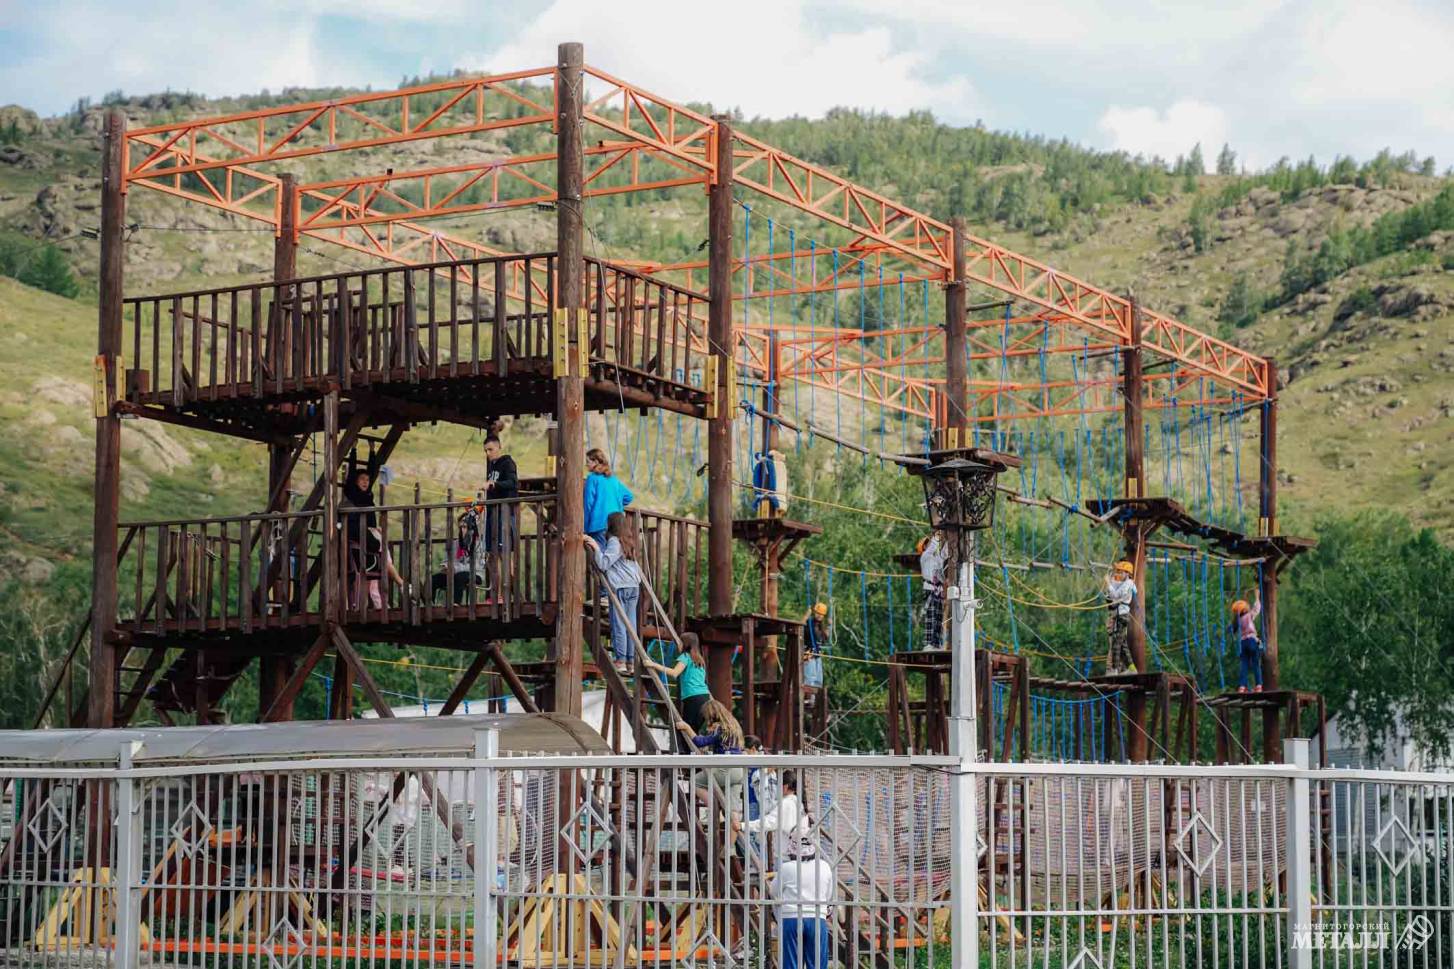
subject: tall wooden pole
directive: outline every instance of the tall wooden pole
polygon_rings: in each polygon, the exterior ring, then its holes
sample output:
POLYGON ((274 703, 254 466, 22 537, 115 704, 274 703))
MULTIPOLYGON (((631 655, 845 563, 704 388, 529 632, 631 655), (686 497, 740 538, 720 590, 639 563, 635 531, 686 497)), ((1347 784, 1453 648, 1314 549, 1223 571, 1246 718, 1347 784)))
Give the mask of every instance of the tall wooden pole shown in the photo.
MULTIPOLYGON (((1146 498, 1144 447, 1144 392, 1142 358, 1142 320, 1138 304, 1133 295, 1130 299, 1130 341, 1122 350, 1125 448, 1125 466, 1124 497, 1129 499, 1146 498)), ((1132 606, 1128 635, 1128 644, 1137 673, 1147 673, 1147 641, 1145 624, 1146 556, 1146 536, 1141 523, 1133 519, 1125 536, 1126 555, 1133 567, 1136 592, 1132 606)), ((1127 711, 1131 724, 1129 735, 1129 759, 1139 762, 1146 759, 1149 747, 1146 718, 1146 695, 1137 689, 1128 694, 1127 711)))
POLYGON ((92 728, 106 728, 114 725, 117 684, 117 664, 114 646, 109 637, 116 620, 121 437, 119 416, 110 405, 124 389, 124 375, 118 372, 122 347, 122 302, 123 298, 126 137, 126 118, 118 108, 106 115, 104 134, 100 241, 99 300, 97 356, 105 375, 97 389, 105 395, 98 403, 95 424, 95 497, 93 521, 93 566, 90 657, 87 723, 92 728))
MULTIPOLYGON (((778 450, 780 433, 777 423, 765 415, 778 413, 778 380, 780 347, 777 334, 770 332, 768 336, 767 369, 761 398, 765 414, 762 419, 764 457, 778 450)), ((764 544, 762 558, 761 597, 763 614, 775 617, 779 614, 780 541, 773 539, 764 544)), ((759 671, 777 667, 777 636, 764 637, 759 671)))
POLYGON ((569 348, 566 374, 557 378, 557 527, 561 542, 558 601, 554 643, 554 712, 580 716, 582 707, 584 589, 586 574, 583 495, 585 435, 583 371, 581 364, 580 317, 584 310, 582 71, 583 49, 579 42, 559 45, 557 75, 557 200, 558 304, 552 325, 567 327, 569 348))
POLYGON ((945 310, 946 391, 947 397, 947 433, 940 443, 941 447, 969 447, 967 323, 966 314, 965 251, 964 245, 965 227, 963 219, 957 217, 951 220, 951 273, 946 287, 945 310))
MULTIPOLYGON (((733 245, 732 195, 733 177, 732 128, 728 116, 714 116, 716 179, 709 189, 709 350, 716 360, 715 411, 708 428, 709 612, 712 616, 724 616, 732 612, 733 420, 736 408, 731 391, 735 341, 734 332, 731 265, 733 245)), ((719 700, 730 705, 732 688, 732 650, 714 645, 708 655, 708 681, 711 692, 719 700)))
MULTIPOLYGON (((279 185, 279 229, 274 245, 273 282, 295 279, 297 275, 296 193, 297 181, 293 174, 282 174, 279 185)), ((295 667, 294 659, 285 655, 264 655, 259 662, 258 722, 266 716, 290 678, 295 667)), ((288 498, 284 480, 289 462, 289 445, 281 443, 268 444, 269 463, 267 489, 270 500, 267 510, 271 512, 287 511, 288 498)), ((293 704, 290 700, 273 713, 274 720, 293 720, 293 704)), ((275 292, 275 304, 283 293, 280 289, 275 292)))
MULTIPOLYGON (((1271 359, 1267 363, 1268 379, 1267 397, 1260 410, 1259 511, 1259 534, 1265 536, 1277 535, 1277 366, 1271 359)), ((1263 666, 1264 690, 1278 690, 1279 685, 1277 590, 1281 563, 1274 560, 1261 569, 1260 593, 1263 606, 1261 619, 1264 645, 1263 666)), ((1282 743, 1278 709, 1264 710, 1264 762, 1275 762, 1282 756, 1282 743)))
POLYGON ((279 231, 275 238, 273 275, 275 281, 296 279, 297 234, 296 227, 297 203, 297 180, 295 175, 286 173, 279 176, 279 231))
MULTIPOLYGON (((780 345, 776 333, 768 332, 767 366, 761 398, 764 415, 762 419, 764 460, 771 460, 770 455, 778 450, 780 433, 777 423, 766 415, 780 413, 779 400, 780 345)), ((759 548, 761 571, 761 611, 766 616, 777 617, 779 613, 782 539, 778 533, 767 532, 759 548)), ((779 659, 779 637, 775 634, 757 638, 752 687, 758 682, 780 682, 787 673, 779 659)), ((779 712, 777 699, 752 695, 750 690, 744 689, 744 708, 753 710, 755 722, 766 736, 774 736, 779 712)), ((778 487, 785 490, 782 482, 777 482, 778 487)))

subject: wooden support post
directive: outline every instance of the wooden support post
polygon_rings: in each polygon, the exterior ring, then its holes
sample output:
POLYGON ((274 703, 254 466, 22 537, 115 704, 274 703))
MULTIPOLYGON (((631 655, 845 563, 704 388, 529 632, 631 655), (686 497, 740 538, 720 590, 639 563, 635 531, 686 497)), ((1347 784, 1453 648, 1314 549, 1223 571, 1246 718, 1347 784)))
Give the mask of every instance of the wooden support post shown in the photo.
MULTIPOLYGON (((296 214, 297 180, 294 174, 282 174, 279 180, 280 225, 274 244, 273 279, 274 283, 297 278, 296 258, 297 252, 296 214)), ((274 443, 268 445, 269 465, 268 471, 267 512, 286 512, 288 504, 288 482, 298 453, 306 442, 306 435, 293 443, 274 443)), ((291 676, 295 665, 294 656, 274 653, 262 656, 259 661, 258 721, 262 722, 272 709, 275 700, 291 676)), ((293 720, 293 704, 289 703, 273 713, 276 720, 293 720)))
POLYGON ((339 460, 338 408, 340 395, 335 389, 324 397, 324 439, 323 468, 319 483, 322 487, 323 520, 322 525, 322 583, 320 591, 321 609, 325 634, 337 623, 344 613, 339 564, 344 552, 339 549, 341 538, 338 527, 338 501, 339 491, 337 479, 339 460))
POLYGON ((963 218, 951 219, 951 270, 945 292, 945 331, 947 420, 945 437, 940 447, 969 447, 968 374, 964 226, 963 218))
POLYGON ((298 241, 296 220, 297 210, 297 179, 294 174, 286 173, 279 176, 278 196, 279 200, 279 229, 275 237, 273 277, 275 282, 296 279, 298 274, 296 258, 298 241))
POLYGON ((327 716, 331 720, 347 720, 353 718, 354 703, 353 690, 355 682, 354 671, 342 654, 336 654, 332 675, 327 716))
POLYGON ((280 715, 283 710, 290 710, 297 697, 301 692, 313 670, 325 655, 330 643, 330 636, 325 632, 319 635, 310 648, 301 658, 293 673, 274 699, 274 706, 262 718, 264 722, 276 722, 285 718, 280 715))
POLYGON ((451 715, 466 699, 468 693, 478 678, 490 663, 490 654, 486 650, 476 654, 455 684, 438 714, 442 716, 451 715))
MULTIPOLYGON (((1138 303, 1133 295, 1130 299, 1130 341, 1122 350, 1124 411, 1125 461, 1124 497, 1130 499, 1146 497, 1144 455, 1144 394, 1142 360, 1142 321, 1138 303)), ((1146 567, 1146 526, 1139 521, 1133 521, 1126 535, 1126 554, 1133 566, 1136 589, 1129 623, 1128 644, 1137 673, 1148 672, 1145 619, 1146 567)), ((1146 760, 1149 747, 1146 714, 1147 704, 1145 691, 1136 690, 1126 696, 1126 712, 1129 723, 1127 737, 1129 759, 1136 763, 1146 760)))
MULTIPOLYGON (((761 570, 761 610, 763 614, 775 618, 779 616, 779 598, 782 540, 771 532, 758 548, 761 570)), ((767 371, 762 392, 764 414, 776 414, 778 410, 778 375, 780 368, 780 347, 777 334, 770 331, 768 338, 767 371)), ((755 658, 755 672, 765 680, 780 679, 784 673, 778 655, 778 636, 770 635, 762 638, 753 654, 755 658)), ((775 421, 763 415, 762 422, 764 455, 777 451, 779 442, 779 428, 775 421)), ((757 707, 760 703, 767 705, 773 701, 761 700, 750 689, 744 693, 746 707, 757 707)))
MULTIPOLYGON (((324 397, 323 522, 322 557, 323 561, 320 592, 323 635, 333 637, 344 614, 344 595, 341 562, 348 555, 347 540, 339 528, 337 471, 339 462, 338 441, 338 391, 332 391, 324 397)), ((328 715, 330 719, 351 719, 353 711, 353 671, 342 654, 337 654, 335 662, 328 715)))
MULTIPOLYGON (((729 117, 714 115, 716 179, 709 189, 709 309, 708 336, 709 352, 716 359, 715 410, 708 429, 708 522, 708 611, 711 616, 724 616, 732 612, 733 575, 732 552, 733 487, 733 419, 737 405, 732 397, 735 337, 732 309, 732 258, 733 246, 732 193, 733 177, 732 131, 729 117)), ((708 685, 714 697, 730 706, 732 697, 732 647, 714 644, 708 647, 708 685)))
POLYGON ((93 566, 89 682, 87 722, 91 728, 108 728, 114 725, 118 667, 115 647, 110 638, 116 620, 121 439, 120 417, 111 405, 124 391, 124 374, 118 373, 122 354, 125 188, 125 115, 117 108, 106 115, 103 154, 97 356, 105 375, 97 383, 95 434, 95 499, 93 519, 93 566))
MULTIPOLYGON (((1268 360, 1268 396, 1260 408, 1259 517, 1259 534, 1265 536, 1277 534, 1277 367, 1274 361, 1268 360)), ((1279 689, 1277 588, 1282 561, 1273 558, 1260 568, 1260 594, 1263 608, 1261 618, 1264 651, 1263 668, 1264 689, 1271 691, 1279 689)), ((1282 755, 1282 737, 1276 712, 1267 710, 1264 714, 1264 761, 1275 764, 1282 755)))
POLYGON ((556 80, 557 100, 557 241, 558 263, 557 308, 551 325, 568 327, 567 372, 556 379, 557 459, 557 528, 561 544, 554 643, 553 711, 579 717, 582 711, 584 594, 586 574, 583 495, 585 434, 584 393, 580 316, 584 311, 583 188, 583 47, 578 42, 559 45, 556 80))

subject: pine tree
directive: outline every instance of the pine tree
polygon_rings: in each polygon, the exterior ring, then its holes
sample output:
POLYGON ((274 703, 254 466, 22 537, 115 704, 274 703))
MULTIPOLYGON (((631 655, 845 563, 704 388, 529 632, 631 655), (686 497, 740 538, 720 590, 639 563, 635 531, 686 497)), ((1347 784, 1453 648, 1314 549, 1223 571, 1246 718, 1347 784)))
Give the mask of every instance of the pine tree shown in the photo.
POLYGON ((1205 173, 1205 163, 1201 145, 1198 141, 1194 146, 1190 154, 1187 159, 1187 167, 1189 172, 1195 175, 1201 175, 1205 173))
POLYGON ((1245 327, 1255 320, 1263 305, 1263 299, 1252 286, 1246 273, 1239 273, 1234 279, 1225 296, 1218 314, 1218 320, 1237 328, 1245 327))
POLYGON ((1231 150, 1229 144, 1224 143, 1216 161, 1216 171, 1218 175, 1236 175, 1236 153, 1231 150))
POLYGON ((54 244, 48 243, 22 268, 17 277, 21 283, 68 298, 74 298, 79 293, 79 286, 63 254, 54 244))

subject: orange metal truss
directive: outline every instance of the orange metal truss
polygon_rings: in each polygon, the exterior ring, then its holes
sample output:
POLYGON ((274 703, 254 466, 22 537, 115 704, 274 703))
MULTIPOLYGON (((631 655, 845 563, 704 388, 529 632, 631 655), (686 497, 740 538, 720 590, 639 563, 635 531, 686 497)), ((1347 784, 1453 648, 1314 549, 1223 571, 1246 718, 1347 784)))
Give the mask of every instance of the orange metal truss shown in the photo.
POLYGON ((605 85, 606 90, 583 105, 583 119, 588 124, 595 124, 621 137, 641 144, 659 153, 700 169, 715 180, 714 149, 717 127, 710 117, 676 104, 588 65, 584 67, 585 75, 605 85))
POLYGON ((554 105, 532 99, 522 82, 555 77, 553 67, 497 75, 462 78, 385 92, 371 92, 338 98, 147 127, 128 132, 128 143, 145 148, 130 153, 126 166, 128 183, 364 148, 554 121, 554 105), (441 103, 416 106, 421 98, 441 103))
MULTIPOLYGON (((546 153, 408 172, 363 176, 306 184, 298 202, 321 200, 317 208, 299 213, 297 223, 301 230, 375 224, 429 217, 457 216, 471 213, 528 206, 557 200, 553 180, 555 153, 546 153)), ((707 173, 686 167, 673 156, 663 154, 659 159, 676 174, 655 176, 643 170, 643 158, 649 161, 654 150, 640 144, 619 142, 586 147, 585 196, 590 197, 707 183, 707 173), (612 173, 624 176, 613 181, 602 177, 612 173)))
MULTIPOLYGON (((1209 377, 1231 392, 1227 399, 1265 399, 1273 394, 1267 360, 1045 264, 970 234, 956 240, 949 225, 744 133, 732 132, 733 182, 854 234, 831 273, 794 274, 794 260, 825 255, 814 249, 748 256, 736 262, 746 296, 756 298, 854 288, 884 272, 884 282, 947 282, 956 243, 966 250, 965 280, 1037 308, 1029 329, 1010 337, 989 333, 1003 321, 972 323, 971 359, 1008 359, 1052 352, 1102 352, 1132 343, 1133 313, 1139 314, 1142 347, 1174 365, 1155 383, 1209 377), (1086 335, 1077 346, 1068 334, 1075 329, 1086 335)), ((554 124, 555 70, 538 68, 136 129, 127 134, 126 181, 277 226, 282 224, 277 178, 252 167, 263 163, 534 124, 554 124)), ((421 220, 555 201, 552 154, 535 154, 485 163, 370 175, 306 184, 299 190, 298 233, 388 261, 416 263, 498 253, 485 245, 433 230, 421 220)), ((585 104, 584 121, 607 135, 588 148, 588 196, 714 183, 717 126, 711 118, 589 66, 585 73, 598 92, 585 104)), ((790 350, 788 377, 813 381, 908 414, 931 416, 935 379, 904 372, 943 363, 927 332, 884 355, 885 331, 844 332, 829 342, 790 350)), ((994 396, 1014 395, 1027 416, 1088 412, 1053 383, 1015 384, 1001 380, 994 396)), ((689 288, 704 262, 643 267, 680 277, 689 288)), ((744 332, 741 342, 749 359, 765 353, 756 336, 744 332)))
POLYGON ((901 205, 828 170, 802 160, 750 136, 733 131, 733 181, 836 225, 860 233, 860 237, 899 251, 920 262, 947 272, 951 262, 952 232, 947 224, 901 205))

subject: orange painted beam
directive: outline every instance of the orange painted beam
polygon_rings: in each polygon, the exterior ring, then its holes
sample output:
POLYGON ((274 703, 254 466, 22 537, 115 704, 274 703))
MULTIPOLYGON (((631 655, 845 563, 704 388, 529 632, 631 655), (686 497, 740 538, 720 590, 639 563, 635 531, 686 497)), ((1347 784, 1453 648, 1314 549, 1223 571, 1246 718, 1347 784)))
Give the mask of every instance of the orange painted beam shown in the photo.
POLYGON ((522 82, 553 77, 555 68, 542 68, 495 75, 460 78, 386 92, 374 92, 146 127, 127 132, 131 150, 125 175, 128 182, 410 142, 418 140, 553 122, 553 104, 538 101, 524 93, 522 82), (339 128, 357 129, 359 134, 342 135, 339 128), (428 99, 426 106, 415 105, 416 99, 428 99))

